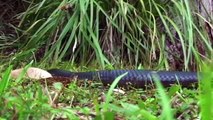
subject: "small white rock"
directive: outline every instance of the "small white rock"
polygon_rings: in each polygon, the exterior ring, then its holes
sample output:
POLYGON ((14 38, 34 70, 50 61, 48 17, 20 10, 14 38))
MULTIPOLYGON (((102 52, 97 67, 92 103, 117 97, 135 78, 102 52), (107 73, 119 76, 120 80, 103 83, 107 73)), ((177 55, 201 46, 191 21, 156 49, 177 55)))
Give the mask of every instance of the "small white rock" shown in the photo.
POLYGON ((120 94, 125 94, 125 92, 123 90, 119 89, 114 89, 113 92, 120 94))

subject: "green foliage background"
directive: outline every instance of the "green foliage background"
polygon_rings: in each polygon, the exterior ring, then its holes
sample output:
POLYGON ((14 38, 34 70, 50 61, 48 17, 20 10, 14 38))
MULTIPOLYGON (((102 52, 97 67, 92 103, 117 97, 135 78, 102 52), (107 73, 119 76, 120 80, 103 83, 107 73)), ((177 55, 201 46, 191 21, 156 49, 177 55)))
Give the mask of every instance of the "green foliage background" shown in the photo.
POLYGON ((208 15, 204 17, 199 13, 199 8, 194 1, 182 0, 11 0, 3 1, 0 1, 0 63, 0 71, 6 71, 0 73, 2 77, 0 77, 0 119, 53 119, 57 118, 76 119, 85 118, 104 119, 108 119, 112 120, 116 118, 153 120, 160 119, 164 120, 179 119, 199 119, 210 120, 213 112, 212 108, 212 78, 213 38, 211 32, 213 28, 213 23, 212 16, 208 15), (84 68, 79 71, 85 71, 88 69, 115 69, 124 68, 151 69, 182 70, 201 71, 205 73, 202 81, 198 88, 190 89, 183 88, 179 85, 175 85, 165 90, 160 83, 156 82, 157 89, 135 89, 129 90, 124 94, 113 92, 117 82, 120 80, 121 76, 118 77, 108 90, 107 90, 93 81, 91 86, 85 83, 79 87, 74 81, 67 87, 63 87, 59 82, 49 87, 36 81, 23 78, 23 72, 17 80, 10 79, 10 74, 11 70, 24 66, 28 67, 33 66, 47 69, 54 67, 60 67, 64 69, 75 69, 84 68))

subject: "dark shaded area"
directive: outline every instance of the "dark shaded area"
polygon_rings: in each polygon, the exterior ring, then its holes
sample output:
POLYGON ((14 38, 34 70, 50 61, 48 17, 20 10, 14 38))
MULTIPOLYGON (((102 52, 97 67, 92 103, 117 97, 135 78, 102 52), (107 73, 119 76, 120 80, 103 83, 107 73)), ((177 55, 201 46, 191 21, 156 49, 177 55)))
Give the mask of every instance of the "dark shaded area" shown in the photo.
POLYGON ((1 0, 0 3, 0 30, 2 35, 2 33, 5 34, 13 34, 15 35, 16 33, 13 27, 11 27, 11 25, 15 26, 19 26, 18 25, 20 21, 21 20, 17 18, 17 15, 22 12, 26 10, 28 5, 29 4, 21 0, 1 0))
MULTIPOLYGON (((12 56, 18 52, 19 45, 22 44, 21 42, 17 41, 17 38, 21 35, 21 31, 18 30, 20 22, 22 18, 19 17, 19 15, 27 9, 30 3, 30 1, 16 0, 0 0, 0 43, 1 41, 0 50, 0 56, 1 62, 8 62, 8 59, 11 59, 12 56)), ((18 64, 20 64, 19 62, 18 64)))

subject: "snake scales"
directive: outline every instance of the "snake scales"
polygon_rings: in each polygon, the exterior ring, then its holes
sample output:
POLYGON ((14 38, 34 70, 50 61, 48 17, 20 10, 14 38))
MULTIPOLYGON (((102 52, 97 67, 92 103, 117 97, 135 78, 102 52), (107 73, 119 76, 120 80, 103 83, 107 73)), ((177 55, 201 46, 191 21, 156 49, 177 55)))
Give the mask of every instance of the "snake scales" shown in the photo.
POLYGON ((197 72, 190 72, 170 71, 161 71, 141 70, 104 70, 89 72, 74 72, 58 69, 52 69, 47 71, 53 76, 62 77, 67 77, 69 78, 76 77, 83 80, 85 79, 92 80, 100 79, 103 84, 106 85, 111 84, 118 76, 123 74, 127 72, 127 75, 125 76, 119 81, 118 86, 122 86, 123 87, 127 86, 127 84, 131 84, 132 86, 142 88, 148 86, 146 85, 154 84, 154 77, 158 79, 155 80, 160 80, 163 86, 169 86, 173 84, 179 84, 182 86, 187 87, 192 85, 198 83, 198 79, 199 75, 197 72))

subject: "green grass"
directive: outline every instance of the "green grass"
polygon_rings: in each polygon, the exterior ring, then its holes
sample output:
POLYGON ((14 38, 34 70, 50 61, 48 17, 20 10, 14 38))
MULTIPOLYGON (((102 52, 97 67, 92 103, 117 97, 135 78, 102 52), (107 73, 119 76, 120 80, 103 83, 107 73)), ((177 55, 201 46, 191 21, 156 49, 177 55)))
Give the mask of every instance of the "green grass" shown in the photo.
POLYGON ((12 119, 10 118, 19 119, 46 119, 61 118, 78 119, 82 118, 87 119, 87 118, 100 119, 110 119, 112 120, 116 118, 125 119, 141 119, 148 120, 165 119, 170 120, 175 118, 182 119, 202 118, 207 120, 211 118, 212 108, 211 104, 212 100, 212 88, 211 84, 212 77, 211 67, 204 68, 208 75, 211 74, 211 76, 205 77, 200 81, 204 83, 200 87, 192 89, 181 88, 179 85, 175 85, 169 88, 163 88, 159 82, 156 81, 157 89, 131 89, 127 90, 123 89, 125 93, 113 92, 113 89, 117 88, 116 84, 125 74, 117 78, 113 84, 109 88, 101 86, 98 81, 91 83, 83 82, 82 83, 72 81, 68 87, 63 87, 63 85, 59 83, 55 83, 54 85, 50 85, 42 84, 34 80, 23 79, 19 81, 11 79, 9 75, 12 67, 9 67, 3 75, 1 82, 0 113, 2 119, 12 119))
MULTIPOLYGON (((96 119, 142 119, 146 120, 167 119, 201 119, 208 120, 212 118, 212 69, 212 63, 213 53, 211 36, 206 28, 207 23, 212 30, 212 17, 203 17, 193 3, 186 0, 175 0, 169 1, 149 0, 145 1, 141 0, 136 1, 112 0, 107 1, 99 0, 54 0, 56 1, 48 0, 22 1, 16 1, 19 9, 11 12, 12 7, 9 7, 7 13, 16 13, 16 15, 8 14, 16 24, 8 23, 0 24, 0 28, 11 28, 14 32, 3 30, 0 35, 0 77, 0 119, 52 119, 57 118, 80 119, 89 119, 90 117, 96 119), (113 92, 119 78, 116 79, 114 84, 108 88, 103 87, 100 82, 89 83, 84 82, 79 85, 78 80, 72 83, 67 87, 63 87, 59 82, 49 86, 36 81, 23 78, 23 72, 17 80, 11 79, 9 74, 12 69, 23 67, 27 68, 33 66, 46 69, 53 68, 58 68, 67 69, 75 71, 85 71, 105 69, 150 69, 159 70, 163 69, 167 70, 200 71, 205 73, 198 88, 190 89, 183 88, 178 85, 173 86, 169 88, 163 88, 160 83, 156 83, 157 89, 138 89, 124 90, 125 94, 113 92)), ((14 5, 7 2, 7 6, 14 5)))

